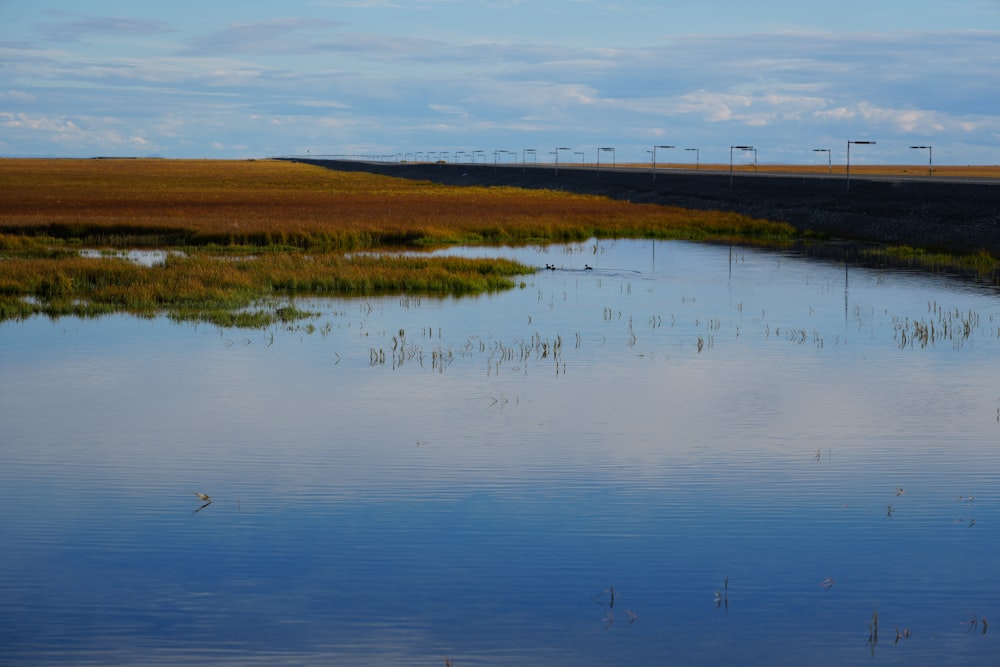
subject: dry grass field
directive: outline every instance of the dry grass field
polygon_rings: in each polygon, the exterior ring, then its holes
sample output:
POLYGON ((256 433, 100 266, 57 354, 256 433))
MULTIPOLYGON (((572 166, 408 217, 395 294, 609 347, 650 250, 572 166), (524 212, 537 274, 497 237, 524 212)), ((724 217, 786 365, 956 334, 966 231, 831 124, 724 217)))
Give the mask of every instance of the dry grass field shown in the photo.
POLYGON ((104 245, 159 247, 174 245, 280 245, 338 250, 459 243, 579 240, 592 236, 728 238, 734 236, 788 235, 790 228, 729 213, 688 211, 559 192, 505 188, 457 188, 354 172, 341 172, 282 161, 89 160, 0 160, 0 234, 44 234, 104 245))

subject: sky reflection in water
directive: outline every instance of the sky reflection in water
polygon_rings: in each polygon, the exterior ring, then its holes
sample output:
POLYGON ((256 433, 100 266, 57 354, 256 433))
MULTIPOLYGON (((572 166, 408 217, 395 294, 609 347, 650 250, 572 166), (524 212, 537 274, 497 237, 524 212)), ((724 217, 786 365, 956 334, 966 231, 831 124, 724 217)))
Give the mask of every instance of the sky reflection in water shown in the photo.
POLYGON ((391 298, 308 302, 322 313, 311 330, 236 331, 125 317, 0 324, 0 543, 0 663, 324 664, 500 665, 707 664, 994 664, 1000 645, 988 619, 1000 619, 993 573, 998 546, 1000 392, 996 385, 1000 301, 995 294, 942 279, 808 262, 773 252, 650 241, 587 243, 569 247, 477 250, 559 268, 526 277, 523 289, 469 299, 391 298), (935 326, 934 342, 913 341, 914 322, 935 326), (869 621, 878 609, 879 643, 869 644, 869 621), (211 494, 213 503, 199 512, 195 491, 211 494))

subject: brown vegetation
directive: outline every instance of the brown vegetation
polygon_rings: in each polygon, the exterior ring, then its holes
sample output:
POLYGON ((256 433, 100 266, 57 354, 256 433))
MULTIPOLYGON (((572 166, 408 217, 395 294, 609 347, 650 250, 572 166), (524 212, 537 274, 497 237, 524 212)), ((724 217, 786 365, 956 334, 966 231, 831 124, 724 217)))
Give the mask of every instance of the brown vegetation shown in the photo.
POLYGON ((458 243, 482 243, 580 240, 592 236, 728 238, 747 235, 790 235, 790 228, 734 214, 630 204, 599 197, 512 188, 457 188, 354 172, 341 172, 281 161, 69 160, 0 160, 0 233, 45 235, 113 247, 158 247, 205 244, 266 246, 279 245, 337 250, 458 243))

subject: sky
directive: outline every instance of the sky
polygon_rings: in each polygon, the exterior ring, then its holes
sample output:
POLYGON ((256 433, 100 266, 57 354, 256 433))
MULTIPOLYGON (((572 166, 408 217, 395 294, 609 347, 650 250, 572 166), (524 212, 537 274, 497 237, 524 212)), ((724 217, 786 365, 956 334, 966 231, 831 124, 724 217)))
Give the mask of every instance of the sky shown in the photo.
POLYGON ((828 157, 842 165, 849 141, 877 141, 876 145, 852 146, 851 163, 921 164, 1000 164, 1000 0, 845 0, 817 3, 796 0, 617 0, 212 0, 157 2, 144 0, 0 0, 0 156, 159 156, 171 158, 255 158, 293 154, 425 156, 468 159, 476 150, 490 159, 552 161, 557 146, 563 161, 647 162, 655 145, 659 162, 728 163, 732 145, 753 145, 760 163, 824 164, 828 157))

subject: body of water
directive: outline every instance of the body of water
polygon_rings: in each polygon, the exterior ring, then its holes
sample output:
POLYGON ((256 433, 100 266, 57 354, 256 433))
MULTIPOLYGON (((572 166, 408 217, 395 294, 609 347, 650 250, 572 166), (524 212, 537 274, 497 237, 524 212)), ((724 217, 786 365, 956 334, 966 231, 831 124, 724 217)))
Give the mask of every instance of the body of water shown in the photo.
POLYGON ((266 330, 229 330, 128 316, 0 323, 0 660, 5 664, 138 664, 563 665, 846 665, 995 665, 1000 657, 1000 607, 995 566, 1000 547, 1000 300, 996 293, 939 277, 858 269, 766 251, 672 242, 591 242, 568 246, 451 251, 512 257, 539 266, 552 265, 509 292, 459 299, 402 296, 296 302, 320 314, 309 322, 266 330))

